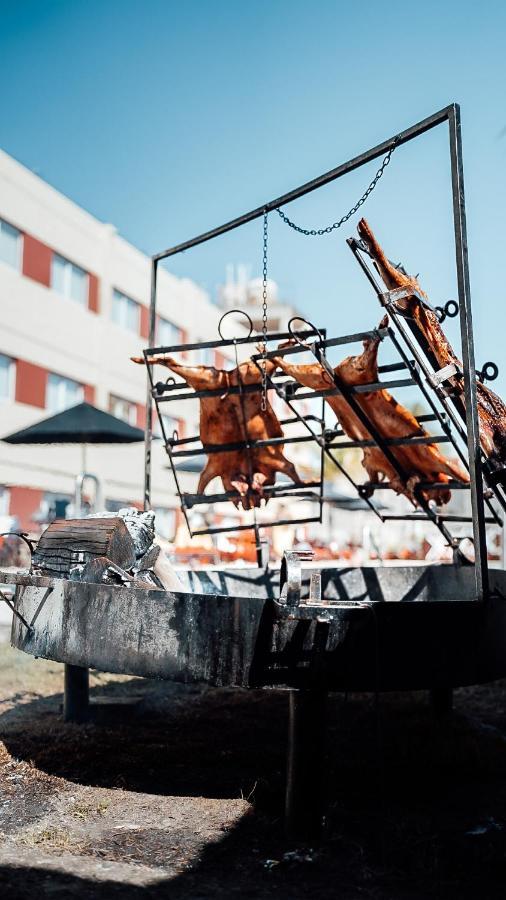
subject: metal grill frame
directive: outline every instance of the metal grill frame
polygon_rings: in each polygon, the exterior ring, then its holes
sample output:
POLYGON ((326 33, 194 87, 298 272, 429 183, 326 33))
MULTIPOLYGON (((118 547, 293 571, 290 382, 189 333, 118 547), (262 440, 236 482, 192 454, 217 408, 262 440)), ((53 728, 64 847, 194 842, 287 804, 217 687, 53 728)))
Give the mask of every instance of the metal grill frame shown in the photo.
MULTIPOLYGON (((265 340, 266 344, 290 339, 291 332, 271 332, 261 336, 252 333, 247 336, 188 344, 148 348, 143 351, 148 377, 150 402, 154 401, 160 425, 164 446, 167 453, 178 497, 190 537, 249 530, 255 533, 258 560, 260 566, 261 554, 260 529, 299 524, 321 522, 323 503, 323 471, 325 419, 326 404, 322 396, 320 416, 303 417, 289 399, 282 397, 295 415, 293 419, 280 421, 281 426, 297 420, 306 425, 307 418, 318 421, 320 428, 316 436, 310 428, 310 435, 286 436, 256 441, 246 440, 238 442, 180 450, 174 449, 182 445, 192 444, 201 440, 198 435, 180 438, 176 436, 169 437, 166 433, 161 405, 176 400, 199 400, 206 397, 223 395, 223 389, 195 389, 182 382, 176 382, 172 375, 164 383, 154 381, 150 358, 162 353, 186 353, 193 350, 235 348, 265 340), (318 502, 318 515, 308 515, 257 523, 255 508, 252 523, 227 527, 219 526, 193 530, 188 515, 188 510, 198 505, 230 501, 236 496, 235 492, 210 495, 185 494, 181 489, 175 462, 178 458, 202 456, 210 453, 240 450, 247 454, 254 449, 282 444, 283 446, 315 440, 320 449, 320 475, 318 480, 300 484, 278 483, 271 487, 263 488, 266 498, 271 499, 292 496, 318 502)), ((227 387, 227 394, 241 395, 245 393, 262 392, 261 382, 257 384, 227 387)), ((268 378, 269 385, 280 397, 284 394, 278 376, 276 380, 268 378)), ((292 395, 297 393, 298 385, 282 375, 282 380, 290 386, 292 395)), ((316 331, 308 329, 303 332, 303 338, 316 336, 316 331)), ((305 393, 292 399, 313 399, 312 393, 305 393)))
MULTIPOLYGON (((393 147, 398 147, 420 137, 430 130, 447 123, 448 131, 455 243, 455 252, 464 381, 465 417, 469 463, 473 535, 475 551, 475 577, 476 597, 480 601, 488 597, 488 572, 481 448, 480 447, 477 397, 466 220, 460 108, 459 104, 454 102, 423 120, 291 191, 213 229, 152 256, 151 277, 149 344, 153 348, 155 340, 157 293, 157 270, 160 262, 235 229, 338 179, 385 154, 393 147)), ((147 375, 147 413, 145 451, 145 506, 149 509, 151 488, 151 454, 153 411, 150 379, 147 375)))

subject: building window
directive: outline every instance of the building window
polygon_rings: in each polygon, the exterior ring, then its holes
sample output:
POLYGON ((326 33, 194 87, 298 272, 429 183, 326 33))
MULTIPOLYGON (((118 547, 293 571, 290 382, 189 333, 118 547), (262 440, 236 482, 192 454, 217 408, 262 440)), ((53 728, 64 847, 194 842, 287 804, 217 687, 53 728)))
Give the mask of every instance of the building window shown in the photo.
MULTIPOLYGON (((174 431, 178 431, 179 437, 181 437, 180 430, 180 420, 167 414, 162 414, 161 416, 167 440, 173 438, 174 431)), ((163 439, 162 429, 160 422, 160 417, 156 416, 153 425, 153 433, 158 437, 163 439)))
POLYGON ((0 353, 0 400, 10 400, 14 398, 15 365, 12 359, 0 353))
POLYGON ((115 289, 113 292, 112 313, 112 320, 123 327, 136 333, 139 333, 139 326, 140 308, 138 303, 126 295, 115 289))
POLYGON ((16 269, 20 270, 21 248, 21 235, 20 231, 5 221, 0 219, 0 260, 16 269))
POLYGON ((83 401, 84 397, 84 390, 82 385, 75 381, 53 373, 48 374, 46 397, 46 406, 49 411, 56 413, 71 407, 83 401))
POLYGON ((127 400, 111 394, 109 398, 109 410, 112 414, 133 426, 136 426, 137 418, 137 409, 136 404, 127 400))
POLYGON ((157 344, 160 346, 173 346, 182 344, 183 340, 183 334, 181 329, 165 318, 159 317, 157 324, 157 344))
POLYGON ((68 260, 54 253, 52 257, 51 286, 58 293, 79 303, 86 307, 88 303, 88 273, 68 260))

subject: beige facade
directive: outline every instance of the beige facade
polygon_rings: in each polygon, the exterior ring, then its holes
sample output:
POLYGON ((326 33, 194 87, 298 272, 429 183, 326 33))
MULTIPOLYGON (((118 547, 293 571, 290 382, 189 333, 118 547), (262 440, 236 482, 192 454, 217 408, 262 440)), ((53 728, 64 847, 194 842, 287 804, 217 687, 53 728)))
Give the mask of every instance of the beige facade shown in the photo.
MULTIPOLYGON (((0 293, 2 312, 0 338, 1 437, 41 419, 84 398, 142 427, 145 419, 146 382, 144 369, 128 360, 146 346, 150 279, 150 259, 122 238, 112 225, 102 223, 4 153, 0 151, 0 293)), ((17 515, 23 528, 36 529, 36 519, 56 496, 73 494, 75 477, 82 467, 80 447, 12 446, 0 442, 0 513, 17 515)), ((190 341, 216 337, 220 313, 205 292, 192 281, 175 277, 162 268, 159 273, 158 311, 163 320, 159 336, 190 341)), ((88 446, 86 468, 100 478, 104 503, 141 503, 143 494, 143 445, 88 446)), ((164 510, 175 510, 174 490, 163 447, 156 441, 153 453, 153 505, 164 510)), ((183 433, 196 433, 198 412, 195 402, 170 404, 170 415, 183 433)), ((183 487, 188 490, 194 486, 195 476, 182 474, 183 487)), ((167 531, 175 524, 174 516, 166 515, 167 531)))

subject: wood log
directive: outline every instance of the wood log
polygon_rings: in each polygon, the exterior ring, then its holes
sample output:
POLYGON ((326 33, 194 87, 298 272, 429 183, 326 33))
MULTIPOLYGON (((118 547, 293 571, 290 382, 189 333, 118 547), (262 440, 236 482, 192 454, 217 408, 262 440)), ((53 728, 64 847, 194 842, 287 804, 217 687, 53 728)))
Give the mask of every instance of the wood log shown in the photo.
POLYGON ((43 573, 65 578, 69 576, 70 569, 77 565, 82 565, 98 557, 106 557, 124 569, 130 569, 135 563, 135 550, 133 541, 123 520, 116 517, 66 520, 55 520, 42 534, 33 557, 33 566, 43 573))

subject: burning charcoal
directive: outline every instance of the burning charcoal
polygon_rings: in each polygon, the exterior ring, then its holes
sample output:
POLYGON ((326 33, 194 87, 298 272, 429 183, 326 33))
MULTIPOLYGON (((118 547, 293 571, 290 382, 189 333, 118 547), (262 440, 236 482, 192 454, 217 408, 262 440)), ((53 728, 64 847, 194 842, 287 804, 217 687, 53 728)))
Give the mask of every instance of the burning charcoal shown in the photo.
POLYGON ((135 573, 147 570, 152 569, 156 562, 161 551, 161 548, 157 545, 153 544, 143 556, 138 560, 134 569, 135 573))

